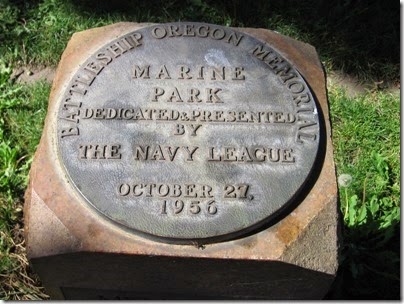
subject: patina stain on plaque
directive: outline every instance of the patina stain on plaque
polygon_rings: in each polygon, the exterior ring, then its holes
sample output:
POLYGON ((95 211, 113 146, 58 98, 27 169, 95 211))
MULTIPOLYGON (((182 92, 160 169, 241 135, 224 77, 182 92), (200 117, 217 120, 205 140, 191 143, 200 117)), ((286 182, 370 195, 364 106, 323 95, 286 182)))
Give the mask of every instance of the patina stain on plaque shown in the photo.
POLYGON ((58 110, 57 127, 57 142, 60 160, 70 180, 88 203, 105 216, 125 229, 173 241, 208 239, 215 240, 242 234, 268 221, 294 199, 310 177, 319 149, 320 126, 316 102, 306 82, 295 68, 272 47, 242 32, 220 26, 197 23, 175 23, 150 26, 134 31, 111 42, 98 50, 85 62, 67 85, 58 110))

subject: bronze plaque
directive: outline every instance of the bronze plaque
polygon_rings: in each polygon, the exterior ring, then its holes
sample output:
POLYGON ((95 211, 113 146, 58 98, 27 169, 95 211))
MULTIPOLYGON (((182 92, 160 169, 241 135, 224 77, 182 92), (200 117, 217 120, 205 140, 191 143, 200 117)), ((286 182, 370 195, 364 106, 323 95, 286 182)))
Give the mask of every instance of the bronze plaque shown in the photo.
POLYGON ((88 204, 123 229, 169 242, 219 241, 241 235, 266 223, 295 199, 310 177, 319 149, 320 124, 315 100, 307 84, 296 69, 275 49, 251 36, 231 28, 201 23, 174 23, 153 25, 122 36, 109 43, 90 56, 79 68, 70 81, 59 101, 57 128, 57 143, 60 160, 70 181, 88 204))

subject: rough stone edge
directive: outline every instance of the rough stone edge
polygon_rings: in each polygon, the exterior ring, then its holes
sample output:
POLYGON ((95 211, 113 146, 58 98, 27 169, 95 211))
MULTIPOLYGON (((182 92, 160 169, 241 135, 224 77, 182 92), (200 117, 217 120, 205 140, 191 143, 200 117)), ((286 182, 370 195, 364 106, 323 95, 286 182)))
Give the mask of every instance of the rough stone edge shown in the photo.
POLYGON ((36 232, 35 234, 27 234, 26 242, 27 246, 27 251, 34 251, 34 255, 39 253, 35 252, 39 247, 41 251, 47 252, 51 255, 65 253, 80 250, 80 241, 73 236, 68 229, 52 211, 48 207, 33 189, 31 188, 29 193, 30 213, 28 214, 26 219, 29 224, 28 226, 36 232), (38 217, 45 217, 48 221, 44 224, 44 222, 32 220, 38 217), (53 229, 49 230, 47 225, 52 226, 53 229), (47 238, 40 237, 47 233, 47 238), (36 246, 31 246, 31 244, 36 244, 36 246))

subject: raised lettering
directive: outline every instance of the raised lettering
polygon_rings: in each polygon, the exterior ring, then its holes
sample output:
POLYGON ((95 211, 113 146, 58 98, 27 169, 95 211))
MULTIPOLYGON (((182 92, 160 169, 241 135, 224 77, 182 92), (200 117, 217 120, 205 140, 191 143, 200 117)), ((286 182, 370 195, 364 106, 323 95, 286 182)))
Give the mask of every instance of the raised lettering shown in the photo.
POLYGON ((137 65, 134 65, 133 70, 132 78, 137 78, 150 79, 149 73, 150 65, 147 65, 143 67, 143 68, 137 65))

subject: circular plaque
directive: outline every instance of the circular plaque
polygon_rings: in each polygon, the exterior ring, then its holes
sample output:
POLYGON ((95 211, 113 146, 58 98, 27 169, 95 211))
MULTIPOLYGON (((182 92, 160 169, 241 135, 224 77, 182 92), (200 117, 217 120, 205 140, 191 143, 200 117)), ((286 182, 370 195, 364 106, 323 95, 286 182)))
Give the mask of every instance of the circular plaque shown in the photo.
POLYGON ((155 25, 137 30, 111 41, 89 57, 79 68, 68 84, 58 106, 57 132, 59 157, 71 182, 83 198, 100 213, 124 229, 158 238, 164 241, 210 241, 221 240, 243 234, 265 223, 295 199, 309 178, 319 149, 319 122, 317 106, 306 82, 292 64, 270 45, 231 28, 201 23, 173 23, 155 25))

